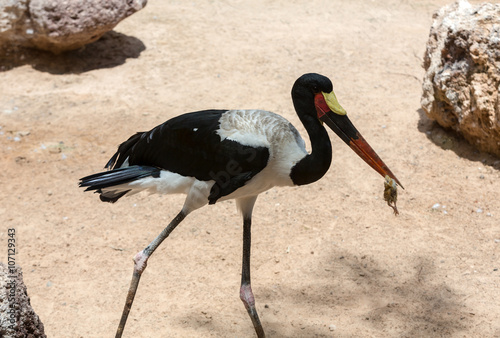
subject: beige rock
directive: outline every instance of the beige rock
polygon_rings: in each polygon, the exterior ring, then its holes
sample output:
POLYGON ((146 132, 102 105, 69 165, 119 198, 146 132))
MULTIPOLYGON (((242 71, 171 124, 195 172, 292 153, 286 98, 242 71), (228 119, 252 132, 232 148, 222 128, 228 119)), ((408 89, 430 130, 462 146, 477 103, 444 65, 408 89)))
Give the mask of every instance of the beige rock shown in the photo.
POLYGON ((23 276, 21 268, 17 265, 11 266, 0 262, 0 337, 10 338, 19 337, 32 337, 45 338, 44 328, 43 324, 31 306, 26 287, 23 281, 23 276))
POLYGON ((8 45, 28 47, 32 47, 57 53, 77 49, 100 38, 105 33, 113 29, 120 21, 144 7, 148 0, 108 0, 104 1, 96 0, 75 0, 71 1, 59 0, 37 0, 25 1, 7 0, 0 3, 0 45, 8 45))
POLYGON ((446 128, 450 128, 460 133, 477 149, 500 156, 500 106, 498 93, 500 84, 500 4, 485 4, 474 6, 463 0, 441 8, 434 16, 434 21, 432 25, 424 59, 424 67, 426 72, 423 83, 422 107, 430 118, 446 128))

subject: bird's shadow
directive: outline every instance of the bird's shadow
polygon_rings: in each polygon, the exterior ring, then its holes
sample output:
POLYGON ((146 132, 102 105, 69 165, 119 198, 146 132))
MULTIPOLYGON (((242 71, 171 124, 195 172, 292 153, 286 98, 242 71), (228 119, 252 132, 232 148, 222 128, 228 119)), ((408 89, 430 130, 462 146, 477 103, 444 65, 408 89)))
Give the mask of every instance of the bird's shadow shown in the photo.
MULTIPOLYGON (((439 270, 432 259, 419 256, 412 258, 412 265, 403 272, 396 272, 382 266, 372 257, 355 255, 347 251, 335 251, 326 259, 322 259, 308 269, 309 281, 303 279, 298 287, 293 282, 271 286, 259 286, 253 291, 260 306, 259 313, 265 332, 271 337, 314 337, 351 336, 341 329, 332 332, 328 325, 335 324, 335 318, 346 316, 353 320, 366 323, 368 330, 382 334, 389 328, 398 332, 398 336, 406 337, 423 336, 455 336, 467 330, 474 314, 467 310, 459 293, 442 281, 436 282, 435 276, 439 270), (314 313, 308 313, 308 307, 313 303, 315 311, 331 313, 331 321, 322 325, 308 324, 315 321, 314 313), (302 316, 292 319, 284 313, 291 307, 295 308, 294 313, 302 312, 302 316), (290 319, 287 323, 266 320, 267 315, 290 319), (290 326, 295 333, 290 334, 290 326), (351 315, 347 309, 353 309, 351 315)), ((188 323, 190 327, 199 327, 209 335, 215 333, 219 336, 227 336, 227 328, 222 327, 215 321, 207 320, 197 312, 188 317, 184 317, 180 322, 188 323)), ((250 319, 246 315, 242 316, 250 323, 250 319)), ((252 327, 248 324, 250 336, 252 327)), ((241 312, 246 312, 241 304, 241 312)))
POLYGON ((455 131, 443 128, 436 122, 430 119, 422 108, 417 110, 418 115, 419 113, 418 129, 421 133, 425 134, 428 139, 436 145, 445 150, 450 150, 456 153, 459 157, 464 158, 470 161, 480 162, 495 169, 500 170, 500 159, 494 156, 480 151, 475 148, 470 144, 467 141, 464 137, 455 131))
MULTIPOLYGON (((286 303, 299 308, 306 304, 314 304, 318 310, 332 312, 332 318, 339 316, 350 316, 344 309, 367 308, 363 314, 356 310, 358 321, 366 322, 373 330, 382 333, 388 327, 394 328, 395 323, 401 323, 400 327, 395 328, 400 336, 407 337, 420 336, 424 333, 453 336, 467 329, 471 316, 462 303, 460 295, 444 282, 433 282, 433 276, 437 270, 432 260, 424 257, 415 257, 409 278, 398 276, 392 271, 380 266, 373 257, 359 257, 348 252, 335 252, 326 265, 324 259, 311 269, 317 276, 311 276, 311 283, 302 285, 298 288, 280 288, 280 292, 286 303)), ((297 336, 324 337, 338 336, 340 332, 324 332, 328 330, 317 326, 306 326, 298 329, 297 336)), ((273 309, 276 296, 276 290, 264 287, 259 290, 259 302, 266 302, 273 309)), ((286 337, 283 326, 278 323, 267 323, 263 315, 263 325, 272 337, 286 337)), ((307 311, 304 307, 304 316, 301 320, 307 323, 307 311)))
POLYGON ((77 50, 63 53, 55 55, 49 52, 33 49, 18 47, 11 47, 0 52, 0 72, 4 72, 20 66, 29 65, 35 69, 40 71, 58 75, 67 74, 80 74, 97 69, 108 68, 112 68, 124 64, 128 58, 137 58, 146 48, 142 41, 134 37, 113 31, 109 31, 103 35, 100 39, 77 50))

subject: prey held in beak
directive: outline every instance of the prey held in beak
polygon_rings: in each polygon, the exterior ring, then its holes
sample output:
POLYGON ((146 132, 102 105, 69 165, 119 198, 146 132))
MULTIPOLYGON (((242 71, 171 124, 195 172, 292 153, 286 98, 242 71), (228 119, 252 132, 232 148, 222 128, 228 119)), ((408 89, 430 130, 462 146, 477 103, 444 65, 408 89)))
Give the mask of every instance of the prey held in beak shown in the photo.
MULTIPOLYGON (((322 92, 315 94, 315 103, 318 119, 328 125, 351 149, 384 178, 388 177, 404 189, 400 182, 387 166, 363 137, 348 118, 345 109, 339 103, 333 92, 327 93, 322 92)), ((396 188, 394 183, 393 194, 396 195, 396 188)), ((390 201, 395 203, 395 198, 394 201, 390 201)))

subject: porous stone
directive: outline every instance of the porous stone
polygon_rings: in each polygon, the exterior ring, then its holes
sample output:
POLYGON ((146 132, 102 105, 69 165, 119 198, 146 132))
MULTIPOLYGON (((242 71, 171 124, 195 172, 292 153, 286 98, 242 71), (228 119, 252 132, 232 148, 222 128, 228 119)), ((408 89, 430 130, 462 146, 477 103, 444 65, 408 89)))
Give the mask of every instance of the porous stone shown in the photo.
POLYGON ((46 338, 44 331, 44 327, 38 316, 31 306, 26 287, 23 281, 22 269, 17 265, 9 268, 4 263, 0 262, 0 337, 7 338, 23 338, 27 337, 36 338, 46 338))
POLYGON ((100 38, 105 33, 113 29, 120 21, 146 6, 147 0, 74 0, 70 1, 64 0, 1 0, 0 5, 0 45, 30 47, 49 51, 56 53, 77 49, 100 38))
POLYGON ((465 139, 479 150, 500 156, 500 103, 498 94, 500 85, 500 5, 488 3, 473 6, 467 1, 463 0, 444 7, 435 13, 424 58, 425 75, 423 82, 423 92, 421 104, 428 117, 444 127, 452 129, 463 135, 465 139))

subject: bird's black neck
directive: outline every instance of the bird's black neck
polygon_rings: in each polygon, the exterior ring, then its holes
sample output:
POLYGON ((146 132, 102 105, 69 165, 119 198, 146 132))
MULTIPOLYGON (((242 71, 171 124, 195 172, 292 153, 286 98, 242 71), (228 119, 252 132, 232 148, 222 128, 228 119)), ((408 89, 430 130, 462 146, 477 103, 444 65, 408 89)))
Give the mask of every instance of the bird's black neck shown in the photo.
POLYGON ((295 185, 303 185, 312 183, 320 179, 328 170, 330 166, 332 158, 332 149, 330 140, 327 131, 316 117, 308 114, 298 114, 310 138, 312 149, 311 153, 307 155, 296 164, 291 170, 290 177, 295 185))

